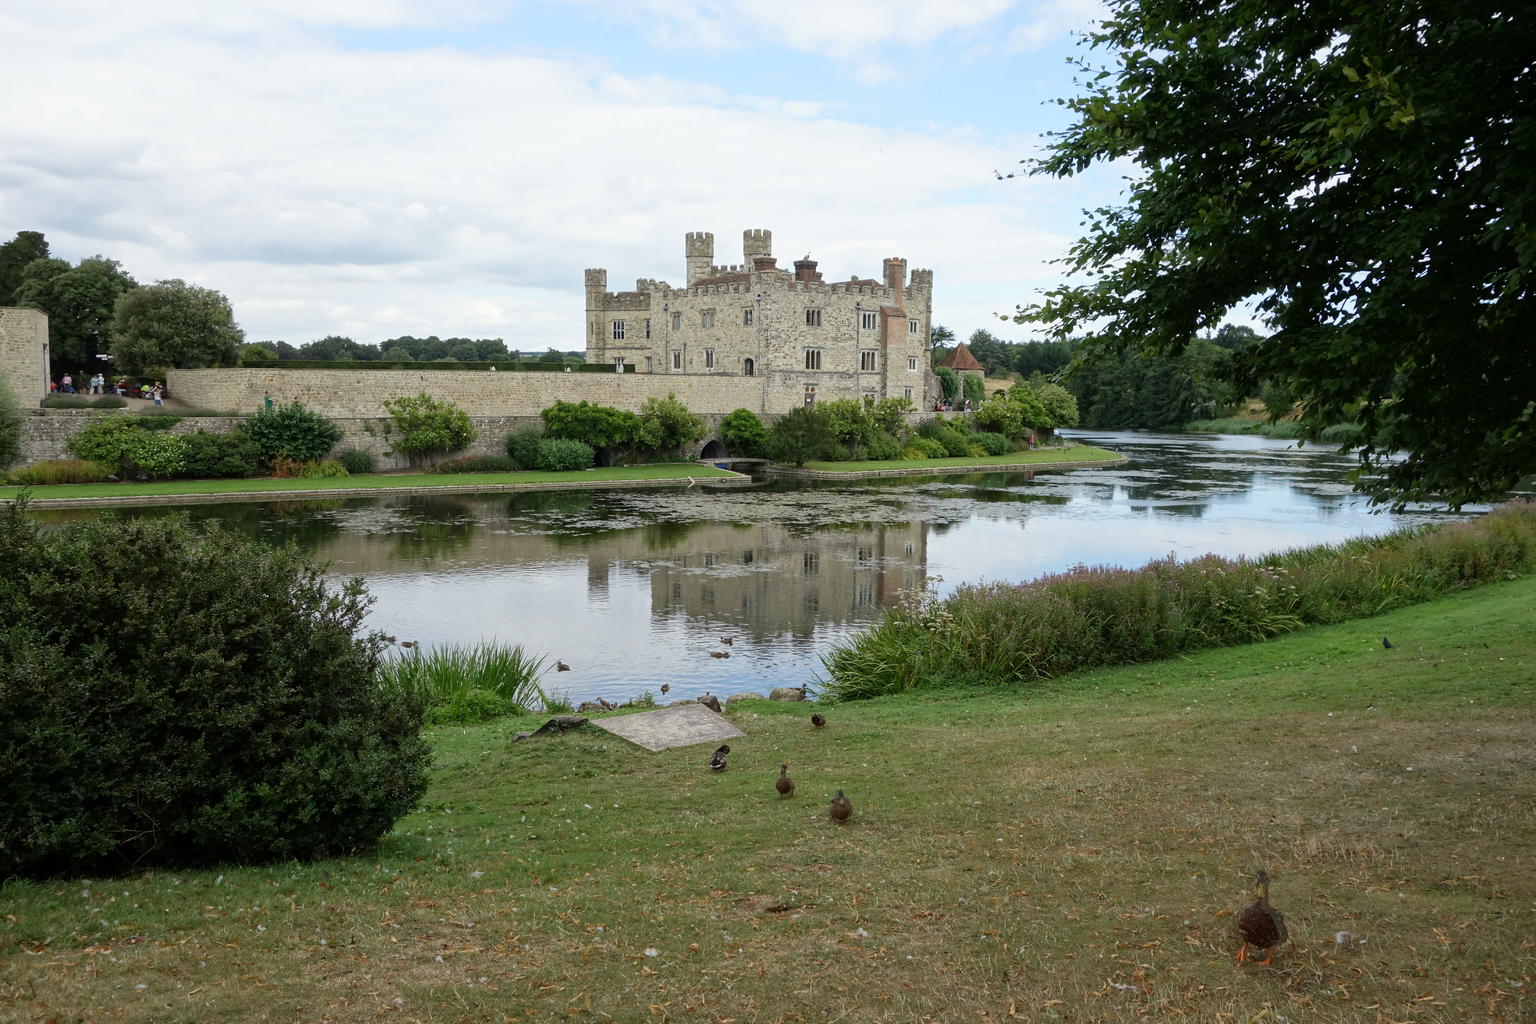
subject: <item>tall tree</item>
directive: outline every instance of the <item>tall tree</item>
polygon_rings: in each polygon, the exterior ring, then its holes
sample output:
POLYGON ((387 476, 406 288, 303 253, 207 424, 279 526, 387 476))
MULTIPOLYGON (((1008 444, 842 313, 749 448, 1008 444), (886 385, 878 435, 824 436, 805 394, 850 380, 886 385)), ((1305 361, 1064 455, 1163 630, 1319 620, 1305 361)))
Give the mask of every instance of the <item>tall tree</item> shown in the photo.
POLYGON ((0 306, 14 306, 25 267, 34 260, 49 258, 49 247, 42 232, 24 230, 18 232, 14 238, 0 245, 0 306))
POLYGON ((50 361, 55 372, 86 370, 98 366, 97 356, 108 352, 111 336, 111 323, 116 302, 121 296, 138 287, 137 282, 122 270, 119 262, 99 256, 81 260, 74 268, 65 261, 51 258, 34 259, 24 267, 20 286, 16 295, 17 304, 39 308, 49 316, 50 361))
POLYGON ((244 332, 235 324, 230 304, 222 293, 169 278, 127 293, 118 300, 112 323, 112 358, 119 367, 135 374, 160 366, 193 368, 237 365, 244 332))
POLYGON ((376 360, 379 356, 379 350, 372 346, 361 344, 348 337, 331 335, 305 344, 299 347, 297 358, 305 360, 376 360))
POLYGON ((1073 175, 1100 161, 1127 160, 1140 166, 1123 206, 1098 210, 1064 262, 1089 280, 1060 287, 1019 317, 1052 325, 1063 336, 1087 329, 1089 354, 1123 349, 1174 352, 1239 305, 1252 303, 1274 334, 1237 354, 1233 374, 1248 392, 1262 378, 1289 381, 1313 430, 1346 418, 1364 427, 1362 487, 1378 499, 1398 503, 1436 497, 1453 505, 1499 494, 1536 469, 1536 344, 1536 135, 1529 112, 1536 108, 1536 21, 1523 6, 1495 0, 1359 0, 1293 5, 1261 0, 1210 0, 1195 7, 1179 0, 1108 0, 1108 18, 1087 37, 1080 96, 1064 102, 1076 118, 1032 167, 1034 174, 1073 175))

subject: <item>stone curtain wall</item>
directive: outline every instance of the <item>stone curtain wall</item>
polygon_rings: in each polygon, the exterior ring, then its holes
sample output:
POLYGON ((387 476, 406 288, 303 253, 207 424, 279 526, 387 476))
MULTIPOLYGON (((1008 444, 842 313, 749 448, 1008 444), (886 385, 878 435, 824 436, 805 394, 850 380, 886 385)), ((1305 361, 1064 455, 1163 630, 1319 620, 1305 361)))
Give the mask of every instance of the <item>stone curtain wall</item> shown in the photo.
POLYGON ((48 393, 48 318, 41 310, 13 307, 0 307, 0 375, 10 386, 16 397, 19 406, 23 409, 35 408, 48 393))
POLYGON ((278 403, 300 402, 306 407, 333 418, 370 418, 383 415, 383 400, 426 393, 438 399, 455 403, 473 417, 534 417, 556 401, 583 401, 638 412, 646 399, 673 394, 697 415, 724 414, 743 407, 763 413, 764 385, 763 379, 708 375, 686 375, 426 370, 308 370, 224 368, 170 371, 167 383, 170 397, 201 409, 247 413, 260 409, 267 393, 278 403))

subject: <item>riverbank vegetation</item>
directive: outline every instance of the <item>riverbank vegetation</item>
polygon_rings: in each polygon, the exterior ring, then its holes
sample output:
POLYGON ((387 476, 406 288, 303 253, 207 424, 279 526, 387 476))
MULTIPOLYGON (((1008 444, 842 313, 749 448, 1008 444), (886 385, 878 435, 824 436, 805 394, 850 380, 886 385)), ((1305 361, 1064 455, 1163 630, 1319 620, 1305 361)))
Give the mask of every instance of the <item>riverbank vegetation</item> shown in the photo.
POLYGON ((967 584, 942 601, 929 591, 912 593, 877 626, 837 645, 824 659, 830 681, 822 690, 829 698, 850 700, 963 683, 1017 686, 1103 665, 1136 663, 1179 656, 1195 650, 1254 642, 1311 625, 1338 622, 1428 600, 1452 590, 1510 578, 1536 570, 1536 503, 1515 501, 1475 520, 1296 550, 1250 560, 1209 556, 1182 563, 1169 558, 1135 570, 1083 566, 1026 583, 967 584))
POLYGON ((1164 662, 1088 672, 1020 694, 991 689, 933 692, 827 707, 828 726, 812 730, 806 706, 755 702, 726 709, 743 731, 723 773, 705 767, 711 745, 650 753, 591 728, 513 744, 517 721, 430 730, 435 763, 425 800, 367 855, 267 866, 145 871, 110 880, 5 883, 0 928, 0 986, 19 1019, 434 1021, 632 1020, 1071 1021, 1136 1024, 1150 1018, 1198 1021, 1527 1021, 1536 1009, 1527 909, 1536 898, 1528 851, 1536 847, 1536 703, 1530 630, 1536 583, 1522 578, 1375 617, 1164 662), (1292 937, 1268 967, 1236 967, 1232 919, 1263 865, 1292 937), (854 802, 853 818, 834 826, 825 808, 838 788, 854 802), (783 762, 799 786, 784 800, 772 787, 783 762))
POLYGON ((378 685, 388 693, 408 696, 426 705, 427 721, 434 724, 481 722, 511 714, 565 708, 564 699, 552 700, 539 683, 547 661, 544 657, 528 655, 521 646, 491 641, 482 641, 474 645, 453 644, 424 649, 413 642, 411 647, 396 648, 379 662, 378 685))
POLYGON ((957 458, 944 457, 848 462, 807 462, 804 468, 824 473, 838 473, 851 475, 908 471, 915 475, 960 469, 979 473, 992 472, 1043 465, 1112 461, 1121 458, 1114 451, 1085 445, 1068 444, 1044 447, 1032 450, 1013 451, 994 456, 968 456, 957 458))

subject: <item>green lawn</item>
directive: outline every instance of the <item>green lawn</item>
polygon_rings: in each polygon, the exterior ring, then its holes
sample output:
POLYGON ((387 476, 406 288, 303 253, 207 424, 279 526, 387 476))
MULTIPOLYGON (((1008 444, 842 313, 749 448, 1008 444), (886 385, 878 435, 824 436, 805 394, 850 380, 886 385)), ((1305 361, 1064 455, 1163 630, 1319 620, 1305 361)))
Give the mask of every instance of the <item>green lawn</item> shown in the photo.
POLYGON ((513 744, 526 719, 434 731, 435 777, 425 803, 374 851, 335 860, 0 885, 0 990, 14 1020, 296 1021, 1103 1022, 1513 1022, 1534 1020, 1536 865, 1536 580, 1517 580, 1381 616, 1167 662, 1068 677, 1017 692, 955 690, 829 707, 827 728, 811 729, 806 705, 740 704, 728 716, 745 731, 719 775, 705 767, 711 745, 651 754, 595 729, 513 744), (1236 967, 1231 924, 1262 864, 1292 936, 1271 967, 1236 967), (856 807, 845 825, 827 820, 827 800, 841 787, 856 807), (780 800, 772 785, 786 762, 798 795, 780 800))
POLYGON ((1054 463, 1107 461, 1119 459, 1119 455, 1112 451, 1084 445, 1073 445, 1068 447, 1016 452, 998 456, 845 462, 807 462, 805 468, 828 473, 859 473, 893 470, 908 470, 918 473, 940 469, 948 470, 957 467, 973 467, 981 471, 991 469, 1054 463))
MULTIPOLYGON (((364 488, 459 487, 610 481, 732 477, 738 474, 695 463, 598 468, 576 472, 528 472, 449 474, 388 474, 316 479, 300 478, 261 478, 205 480, 175 480, 140 483, 61 484, 30 487, 33 499, 119 497, 197 494, 230 494, 281 491, 315 491, 364 488)), ((25 488, 0 486, 0 499, 17 497, 25 488)))

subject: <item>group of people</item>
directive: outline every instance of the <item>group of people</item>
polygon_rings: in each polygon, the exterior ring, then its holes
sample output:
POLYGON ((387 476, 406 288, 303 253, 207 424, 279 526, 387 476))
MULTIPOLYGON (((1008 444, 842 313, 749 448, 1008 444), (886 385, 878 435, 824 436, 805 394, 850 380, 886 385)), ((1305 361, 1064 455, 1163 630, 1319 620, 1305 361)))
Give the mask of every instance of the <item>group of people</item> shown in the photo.
MULTIPOLYGON (((934 407, 934 411, 938 412, 953 411, 958 407, 953 402, 947 398, 936 401, 934 407)), ((970 400, 966 399, 959 408, 968 412, 972 410, 972 404, 970 400)))
POLYGON ((133 397, 152 401, 157 406, 163 405, 164 385, 158 379, 151 384, 142 384, 136 389, 130 389, 125 378, 120 378, 109 386, 104 375, 99 372, 86 380, 82 372, 79 376, 81 387, 76 386, 76 376, 66 373, 56 381, 51 380, 49 389, 52 393, 102 395, 111 394, 121 397, 133 397))

